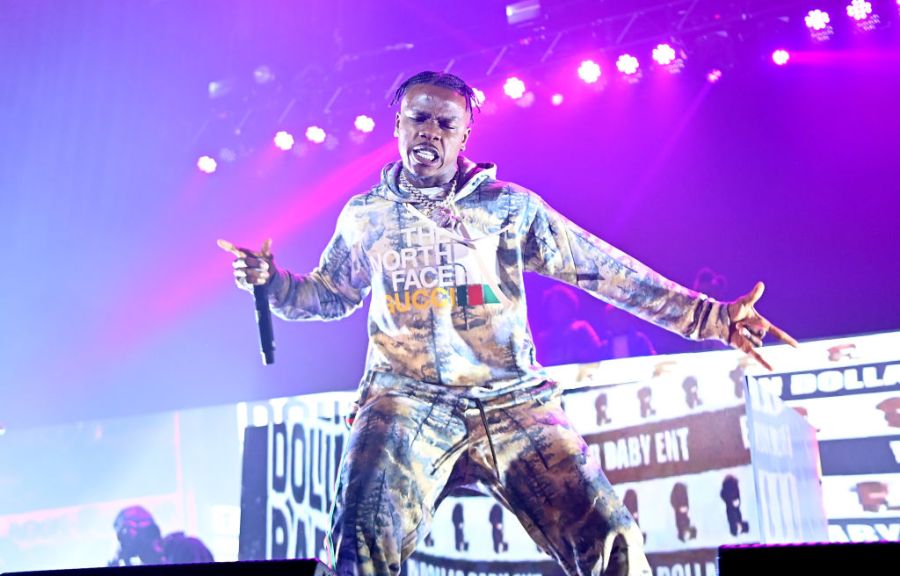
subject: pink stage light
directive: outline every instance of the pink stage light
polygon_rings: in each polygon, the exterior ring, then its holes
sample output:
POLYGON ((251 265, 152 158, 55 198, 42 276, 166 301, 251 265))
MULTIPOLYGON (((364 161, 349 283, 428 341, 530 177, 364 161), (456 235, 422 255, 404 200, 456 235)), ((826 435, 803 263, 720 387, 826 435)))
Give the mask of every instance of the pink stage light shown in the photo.
POLYGON ((305 134, 307 139, 311 142, 316 144, 320 144, 324 142, 326 138, 326 134, 324 130, 317 126, 311 126, 307 128, 305 134))
POLYGON ((479 107, 484 104, 485 100, 485 93, 477 88, 472 87, 472 90, 475 96, 475 102, 479 107))
POLYGON ((291 150, 294 145, 295 141, 293 136, 288 132, 283 130, 278 132, 277 132, 273 140, 276 147, 283 151, 287 151, 291 150))
POLYGON ((818 9, 809 11, 805 18, 805 23, 808 28, 815 31, 821 31, 825 29, 830 22, 830 18, 827 12, 818 9))
POLYGON ((626 75, 633 75, 638 71, 639 65, 638 59, 629 54, 621 54, 617 60, 616 65, 619 71, 626 75))
POLYGON ((577 71, 579 77, 585 82, 589 84, 597 83, 602 73, 600 66, 595 62, 591 60, 584 60, 580 65, 577 71))
POLYGON ((505 81, 503 88, 505 94, 513 99, 519 99, 523 97, 526 91, 525 83, 520 79, 516 77, 510 77, 505 81))
POLYGON ((563 95, 559 93, 554 93, 551 98, 551 102, 554 106, 558 106, 562 104, 564 100, 564 96, 563 95))
POLYGON ((354 125, 357 130, 364 133, 369 133, 373 131, 375 124, 374 119, 366 115, 360 115, 355 118, 354 125))
POLYGON ((790 59, 790 54, 786 50, 782 49, 776 49, 772 54, 772 59, 775 64, 781 66, 785 65, 790 59))
POLYGON ((656 46, 652 52, 652 58, 658 63, 663 66, 671 64, 676 58, 676 51, 668 44, 663 43, 656 46))
POLYGON ((717 82, 721 79, 722 75, 722 71, 719 69, 713 69, 708 72, 706 77, 708 82, 713 84, 717 82))
POLYGON ((197 162, 197 166, 200 171, 205 173, 210 174, 215 172, 217 167, 217 163, 215 159, 209 156, 205 155, 199 158, 197 162))
POLYGON ((854 0, 846 7, 847 15, 857 21, 864 21, 872 12, 872 7, 871 3, 865 0, 854 0))

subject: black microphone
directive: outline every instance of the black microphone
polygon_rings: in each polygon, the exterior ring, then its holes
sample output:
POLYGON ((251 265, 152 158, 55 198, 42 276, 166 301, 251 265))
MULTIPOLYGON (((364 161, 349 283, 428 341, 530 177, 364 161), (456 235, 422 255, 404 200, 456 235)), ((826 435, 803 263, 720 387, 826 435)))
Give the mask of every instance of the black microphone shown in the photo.
POLYGON ((258 326, 262 360, 264 365, 269 365, 274 363, 274 357, 275 343, 270 309, 268 299, 268 285, 254 285, 253 290, 257 322, 258 326))

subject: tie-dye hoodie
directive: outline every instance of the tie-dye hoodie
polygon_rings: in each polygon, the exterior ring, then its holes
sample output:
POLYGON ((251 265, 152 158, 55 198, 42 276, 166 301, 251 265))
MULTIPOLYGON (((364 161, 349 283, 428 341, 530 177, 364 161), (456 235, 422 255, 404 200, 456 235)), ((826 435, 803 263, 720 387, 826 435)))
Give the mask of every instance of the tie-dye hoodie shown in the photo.
POLYGON ((523 273, 528 270, 566 282, 662 327, 692 339, 727 338, 729 323, 726 306, 666 279, 558 214, 531 190, 496 179, 496 166, 475 163, 460 157, 461 180, 455 203, 462 221, 452 229, 441 228, 425 216, 396 185, 401 163, 388 164, 382 171, 381 182, 366 193, 351 198, 340 215, 335 232, 316 269, 304 276, 280 270, 270 285, 270 305, 275 314, 287 320, 335 320, 352 314, 371 291, 366 373, 388 373, 422 382, 469 388, 472 394, 489 396, 543 380, 527 321, 523 273))

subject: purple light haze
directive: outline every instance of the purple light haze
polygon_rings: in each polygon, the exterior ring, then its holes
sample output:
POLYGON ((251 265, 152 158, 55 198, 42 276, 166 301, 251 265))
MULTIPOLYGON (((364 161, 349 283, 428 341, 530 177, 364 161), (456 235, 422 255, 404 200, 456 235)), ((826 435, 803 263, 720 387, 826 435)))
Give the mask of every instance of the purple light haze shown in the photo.
MULTIPOLYGON (((163 515, 160 526, 227 542, 237 533, 214 529, 192 505, 187 480, 229 462, 208 443, 178 455, 178 473, 157 491, 144 490, 183 430, 218 428, 210 420, 121 419, 115 428, 159 431, 149 445, 112 443, 115 434, 58 435, 62 428, 47 429, 58 446, 99 447, 103 454, 132 454, 136 467, 109 457, 119 475, 98 474, 93 459, 55 461, 42 450, 8 453, 26 428, 199 407, 257 400, 357 388, 366 354, 368 298, 350 318, 336 322, 285 322, 275 319, 279 362, 261 366, 252 297, 234 287, 232 257, 215 246, 219 237, 256 251, 270 237, 278 266, 303 275, 315 269, 347 201, 373 190, 385 165, 400 159, 393 131, 397 106, 388 105, 400 81, 421 70, 447 70, 491 94, 474 121, 464 155, 475 162, 496 163, 498 178, 526 186, 575 223, 682 285, 691 287, 698 270, 709 266, 728 280, 709 295, 730 301, 762 279, 768 288, 756 308, 802 342, 799 356, 810 350, 809 340, 900 329, 897 221, 900 205, 895 138, 900 131, 900 18, 893 2, 871 2, 884 27, 872 12, 858 24, 840 13, 850 1, 794 3, 789 26, 767 28, 774 13, 740 23, 728 32, 762 30, 728 61, 679 37, 690 57, 682 75, 651 74, 650 45, 637 41, 653 22, 650 11, 639 16, 622 42, 643 60, 634 75, 618 78, 612 54, 598 83, 586 88, 573 74, 583 56, 602 54, 609 41, 579 44, 575 29, 617 10, 634 12, 636 3, 544 0, 542 19, 511 27, 492 1, 458 0, 450 11, 403 0, 371 2, 217 0, 214 11, 204 0, 104 2, 1 0, 0 49, 0 77, 9 84, 0 111, 0 201, 6 266, 21 283, 0 298, 5 337, 0 346, 0 453, 8 464, 0 472, 0 493, 11 506, 0 512, 0 524, 30 527, 23 519, 53 512, 28 502, 49 498, 62 522, 0 538, 0 571, 59 538, 80 549, 94 524, 110 530, 98 555, 82 555, 83 562, 103 562, 113 543, 111 507, 75 507, 69 495, 130 502, 143 493, 184 511, 184 524, 163 515), (836 41, 824 45, 810 40, 800 18, 817 5, 835 14, 836 41), (47 481, 16 484, 16 468, 30 457, 43 468, 80 474, 46 474, 47 481), (518 101, 504 97, 500 86, 513 73, 529 80, 518 101), (794 50, 788 68, 773 69, 765 54, 788 45, 794 50), (293 150, 284 154, 271 143, 281 128, 295 135, 293 150), (363 111, 375 125, 368 135, 353 127, 363 111), (201 173, 200 154, 223 167, 222 172, 201 173), (540 62, 562 26, 568 29, 545 62, 540 62), (319 125, 318 146, 304 136, 311 124, 319 125), (553 21, 564 6, 566 22, 553 21)), ((699 351, 702 346, 622 313, 618 320, 607 315, 605 303, 578 291, 579 317, 605 340, 622 328, 642 331, 660 354, 699 351)), ((542 299, 552 280, 529 272, 524 277, 532 332, 538 335, 554 322, 542 299)), ((765 8, 766 2, 684 2, 699 14, 710 6, 765 8)), ((237 503, 226 482, 211 492, 237 503)), ((621 18, 610 23, 614 40, 629 22, 621 18)), ((481 219, 473 224, 498 229, 505 224, 481 219)), ((236 437, 231 409, 224 429, 236 437)), ((676 32, 654 28, 660 39, 676 32)), ((239 461, 227 466, 239 478, 239 461)))
MULTIPOLYGON (((628 87, 613 81, 603 90, 567 90, 581 59, 538 61, 552 40, 511 48, 488 75, 499 45, 515 41, 524 29, 509 26, 501 10, 495 21, 483 0, 462 0, 438 19, 428 10, 406 10, 402 20, 384 6, 409 7, 399 0, 353 3, 354 10, 333 10, 333 1, 309 0, 300 11, 289 1, 220 0, 212 11, 202 2, 53 2, 49 0, 5 0, 0 26, 3 50, 16 58, 0 58, 0 77, 13 86, 0 109, 0 187, 6 223, 0 230, 9 268, 27 280, 28 306, 13 298, 0 298, 0 317, 16 331, 0 345, 0 384, 0 416, 11 436, 22 426, 355 388, 366 355, 366 306, 341 323, 276 323, 279 363, 261 367, 251 299, 233 286, 231 259, 214 244, 219 237, 256 250, 270 236, 278 265, 302 274, 314 269, 346 201, 376 185, 383 164, 398 159, 390 97, 399 80, 458 58, 449 70, 491 94, 474 124, 465 155, 474 161, 497 163, 499 177, 533 189, 563 215, 681 284, 690 285, 697 269, 708 265, 728 278, 728 287, 711 296, 730 300, 761 280, 768 284, 759 311, 801 340, 900 328, 900 309, 892 298, 900 281, 896 218, 900 205, 893 134, 900 133, 900 74, 896 8, 878 14, 892 26, 835 39, 847 42, 793 55, 791 74, 775 74, 746 55, 731 68, 693 56, 682 75, 628 87), (357 143, 345 136, 331 151, 304 138, 308 125, 351 128, 361 110, 375 121, 374 131, 357 143), (523 71, 536 101, 530 109, 501 96, 504 78, 523 71), (297 140, 287 155, 272 145, 272 136, 283 127, 297 140), (224 168, 209 177, 194 163, 206 153, 224 168), (712 87, 705 75, 716 65, 729 75, 712 87), (102 266, 86 271, 83 254, 102 254, 102 266), (258 85, 253 72, 264 62, 273 80, 258 85), (551 108, 557 90, 567 96, 561 108, 551 108), (843 114, 866 102, 866 114, 843 114), (212 80, 221 85, 212 99, 207 89, 212 80), (753 221, 752 235, 736 234, 753 221)), ((529 274, 526 287, 533 331, 548 325, 540 291, 552 282, 529 274)), ((695 350, 697 345, 635 320, 661 353, 695 350)), ((601 331, 604 326, 603 302, 579 295, 583 317, 601 331)), ((625 3, 577 2, 574 16, 588 23, 596 7, 625 3)), ((774 42, 794 46, 774 28, 774 42)))

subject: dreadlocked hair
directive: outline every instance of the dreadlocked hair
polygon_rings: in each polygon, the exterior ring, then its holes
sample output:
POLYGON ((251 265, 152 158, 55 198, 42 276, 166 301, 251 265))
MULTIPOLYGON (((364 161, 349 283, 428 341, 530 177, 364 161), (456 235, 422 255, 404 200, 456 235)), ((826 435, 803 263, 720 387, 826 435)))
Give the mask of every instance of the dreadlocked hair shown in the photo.
POLYGON ((456 75, 442 72, 427 71, 423 71, 407 79, 399 86, 395 92, 391 102, 391 106, 401 102, 403 97, 410 88, 416 85, 430 85, 448 89, 453 91, 464 97, 466 101, 466 109, 471 115, 475 109, 480 110, 480 105, 479 100, 474 91, 468 84, 456 75))

